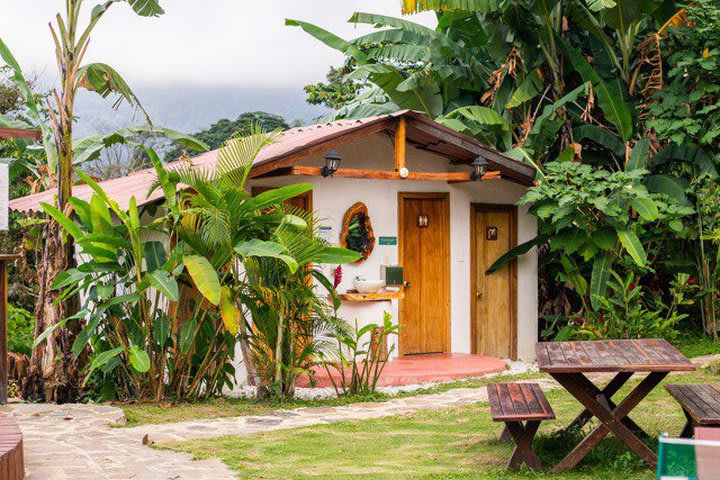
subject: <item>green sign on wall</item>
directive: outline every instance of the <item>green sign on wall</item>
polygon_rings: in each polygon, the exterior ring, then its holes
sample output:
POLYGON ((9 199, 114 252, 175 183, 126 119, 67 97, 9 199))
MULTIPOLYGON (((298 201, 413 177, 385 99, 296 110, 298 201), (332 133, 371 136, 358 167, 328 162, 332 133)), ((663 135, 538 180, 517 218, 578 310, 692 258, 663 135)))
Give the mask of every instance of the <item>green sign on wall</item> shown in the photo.
POLYGON ((380 238, 379 236, 379 245, 389 245, 393 246, 397 245, 398 242, 397 237, 385 237, 381 236, 380 238))

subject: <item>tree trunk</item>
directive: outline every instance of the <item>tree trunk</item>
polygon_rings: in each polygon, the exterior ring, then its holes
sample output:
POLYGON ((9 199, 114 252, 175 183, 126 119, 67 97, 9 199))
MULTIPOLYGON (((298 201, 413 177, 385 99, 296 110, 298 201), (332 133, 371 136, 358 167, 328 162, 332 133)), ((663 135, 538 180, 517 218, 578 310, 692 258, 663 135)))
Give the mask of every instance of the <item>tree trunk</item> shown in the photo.
MULTIPOLYGON (((85 362, 85 356, 75 359, 72 353, 72 346, 81 328, 80 322, 74 321, 54 330, 33 351, 27 377, 23 385, 23 391, 25 398, 50 402, 64 403, 77 401, 81 393, 81 370, 85 362)), ((52 289, 52 284, 59 273, 75 266, 72 243, 68 241, 63 244, 60 225, 51 220, 43 229, 43 246, 41 258, 37 263, 39 288, 35 311, 35 339, 43 332, 79 310, 77 295, 53 304, 62 291, 52 289)))

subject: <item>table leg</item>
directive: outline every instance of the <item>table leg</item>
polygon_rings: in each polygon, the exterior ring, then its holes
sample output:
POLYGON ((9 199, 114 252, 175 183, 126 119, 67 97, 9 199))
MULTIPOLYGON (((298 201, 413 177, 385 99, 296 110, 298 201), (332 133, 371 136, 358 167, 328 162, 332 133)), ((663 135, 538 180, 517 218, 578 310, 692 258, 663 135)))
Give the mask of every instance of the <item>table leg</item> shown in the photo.
POLYGON ((515 442, 516 446, 507 468, 511 470, 517 470, 524 462, 532 471, 540 471, 541 467, 540 463, 536 455, 532 449, 532 441, 538 430, 540 423, 539 421, 527 421, 524 426, 521 422, 507 422, 506 425, 515 442))
POLYGON ((613 408, 598 399, 598 393, 602 393, 583 373, 552 374, 554 378, 585 407, 591 414, 599 419, 602 423, 578 444, 554 469, 555 472, 562 472, 574 467, 605 437, 610 433, 614 434, 626 444, 628 448, 652 468, 657 464, 656 454, 644 444, 625 424, 624 419, 666 376, 668 372, 652 372, 635 387, 630 393, 617 407, 613 408))
MULTIPOLYGON (((601 393, 609 402, 613 395, 617 393, 632 376, 634 372, 619 372, 601 391, 601 393)), ((569 425, 566 430, 577 428, 582 428, 587 422, 591 420, 593 416, 588 409, 584 409, 569 425)))
POLYGON ((692 439, 694 435, 694 421, 690 415, 683 408, 683 412, 686 418, 686 422, 680 435, 680 438, 692 439))

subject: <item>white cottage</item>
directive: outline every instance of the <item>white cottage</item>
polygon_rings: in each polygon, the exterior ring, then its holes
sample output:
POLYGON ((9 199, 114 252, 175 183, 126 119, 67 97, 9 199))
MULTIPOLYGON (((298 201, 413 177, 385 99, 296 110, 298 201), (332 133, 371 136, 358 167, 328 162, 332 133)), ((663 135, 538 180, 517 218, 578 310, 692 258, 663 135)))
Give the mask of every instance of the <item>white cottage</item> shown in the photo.
MULTIPOLYGON (((322 233, 330 241, 339 245, 353 219, 361 218, 367 232, 362 238, 369 250, 363 263, 343 266, 341 315, 361 323, 380 322, 384 311, 389 311, 401 325, 396 354, 402 356, 433 353, 473 353, 498 358, 533 360, 537 334, 537 257, 535 249, 491 275, 485 275, 486 268, 511 247, 536 237, 536 219, 515 204, 534 180, 534 169, 412 111, 403 111, 392 114, 356 120, 341 120, 288 130, 272 145, 261 151, 251 172, 249 186, 253 192, 294 183, 313 183, 313 190, 292 203, 315 212, 324 226, 322 233), (404 282, 397 290, 362 296, 353 292, 354 278, 380 279, 383 266, 403 266, 404 282)), ((133 195, 140 205, 158 201, 163 193, 158 190, 148 197, 147 193, 154 179, 153 169, 100 183, 110 196, 125 208, 133 195)), ((25 211, 38 210, 40 201, 52 201, 52 190, 10 202, 13 209, 25 211)), ((217 160, 217 150, 192 159, 199 166, 212 167, 217 160)), ((85 185, 74 188, 74 196, 88 199, 92 192, 85 185)), ((325 265, 329 277, 336 265, 325 265)))

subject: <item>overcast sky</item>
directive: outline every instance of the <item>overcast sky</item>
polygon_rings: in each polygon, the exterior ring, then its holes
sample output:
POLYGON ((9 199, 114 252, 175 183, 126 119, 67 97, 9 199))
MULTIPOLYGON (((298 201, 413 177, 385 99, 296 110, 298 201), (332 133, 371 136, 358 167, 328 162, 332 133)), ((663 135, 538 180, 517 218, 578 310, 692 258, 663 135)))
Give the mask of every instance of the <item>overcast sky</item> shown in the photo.
MULTIPOLYGON (((137 17, 127 5, 121 3, 114 6, 95 30, 86 60, 105 62, 115 67, 132 86, 173 86, 254 87, 297 87, 322 79, 329 65, 337 65, 343 60, 341 55, 297 28, 286 27, 283 20, 290 18, 309 21, 347 38, 365 33, 372 28, 348 24, 347 20, 355 10, 400 16, 400 0, 166 0, 161 2, 166 12, 162 17, 148 19, 137 17)), ((26 72, 36 71, 48 82, 56 80, 53 48, 48 26, 54 15, 66 3, 61 0, 0 0, 0 36, 10 47, 26 72)), ((410 17, 427 25, 435 24, 432 13, 410 17)), ((87 0, 86 19, 94 2, 87 0)))

